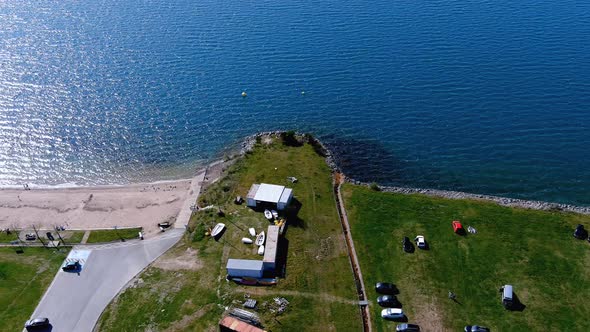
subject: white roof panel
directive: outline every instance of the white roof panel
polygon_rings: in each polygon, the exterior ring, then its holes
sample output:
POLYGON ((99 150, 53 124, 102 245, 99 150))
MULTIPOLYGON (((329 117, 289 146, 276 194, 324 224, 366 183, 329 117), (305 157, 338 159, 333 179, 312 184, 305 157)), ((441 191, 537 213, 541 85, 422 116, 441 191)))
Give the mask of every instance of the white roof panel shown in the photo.
POLYGON ((255 270, 257 271, 262 270, 263 266, 263 262, 259 260, 234 259, 229 258, 226 267, 228 269, 255 270))
POLYGON ((292 189, 288 188, 285 188, 279 200, 280 202, 284 203, 288 203, 290 198, 292 194, 292 189))
POLYGON ((261 183, 258 189, 254 198, 257 201, 261 201, 274 203, 278 203, 285 188, 284 186, 276 185, 261 183))

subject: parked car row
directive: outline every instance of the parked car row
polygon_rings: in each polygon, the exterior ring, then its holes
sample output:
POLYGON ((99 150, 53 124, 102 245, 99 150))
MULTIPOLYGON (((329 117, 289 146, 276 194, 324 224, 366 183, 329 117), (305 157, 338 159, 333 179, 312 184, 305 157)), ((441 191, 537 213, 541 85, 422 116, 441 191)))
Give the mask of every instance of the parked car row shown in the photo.
MULTIPOLYGON (((404 252, 412 253, 414 250, 414 245, 407 236, 405 236, 402 241, 402 248, 404 252)), ((419 235, 415 237, 414 242, 417 247, 421 249, 427 250, 428 249, 428 245, 423 235, 419 235)))
MULTIPOLYGON (((404 320, 406 317, 402 309, 402 305, 396 296, 399 292, 398 288, 393 283, 379 282, 375 286, 375 292, 382 294, 377 299, 378 306, 384 307, 381 312, 381 318, 389 320, 404 320)), ((420 327, 415 324, 402 323, 397 325, 396 331, 403 332, 420 331, 420 327)))

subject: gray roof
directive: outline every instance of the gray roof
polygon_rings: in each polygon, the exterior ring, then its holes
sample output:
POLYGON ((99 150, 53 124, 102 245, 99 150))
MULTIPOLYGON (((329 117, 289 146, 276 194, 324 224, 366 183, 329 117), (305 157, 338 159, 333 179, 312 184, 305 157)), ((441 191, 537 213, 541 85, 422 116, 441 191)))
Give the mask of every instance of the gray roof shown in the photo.
POLYGON ((252 270, 259 271, 263 269, 263 262, 260 260, 256 260, 236 259, 229 259, 225 268, 229 269, 252 270))
POLYGON ((267 231, 266 238, 265 251, 264 255, 263 262, 270 262, 275 263, 277 254, 278 246, 279 231, 280 227, 275 225, 269 225, 267 231))
POLYGON ((279 200, 279 202, 286 203, 288 203, 290 198, 292 194, 292 189, 288 188, 285 188, 279 200))
POLYGON ((279 202, 285 188, 284 186, 269 184, 261 183, 255 195, 254 199, 258 201, 268 202, 275 203, 279 202))

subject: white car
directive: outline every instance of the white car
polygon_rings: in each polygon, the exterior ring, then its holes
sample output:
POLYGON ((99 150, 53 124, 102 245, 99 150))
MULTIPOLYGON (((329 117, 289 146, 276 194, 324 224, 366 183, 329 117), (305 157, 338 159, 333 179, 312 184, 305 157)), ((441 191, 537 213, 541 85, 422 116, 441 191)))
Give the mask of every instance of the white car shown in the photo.
POLYGON ((416 235, 415 242, 416 244, 419 248, 424 249, 426 248, 426 242, 424 236, 420 235, 418 235, 417 237, 416 235))
POLYGON ((396 308, 386 308, 381 311, 381 314, 382 318, 387 319, 399 319, 404 318, 404 314, 402 309, 396 308))

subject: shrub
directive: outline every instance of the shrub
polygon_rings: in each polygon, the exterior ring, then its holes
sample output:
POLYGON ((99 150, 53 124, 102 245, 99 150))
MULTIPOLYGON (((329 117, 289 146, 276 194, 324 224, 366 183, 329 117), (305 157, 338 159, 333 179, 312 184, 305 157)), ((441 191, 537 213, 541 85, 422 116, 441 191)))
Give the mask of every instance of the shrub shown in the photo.
POLYGON ((207 229, 204 223, 201 222, 196 225, 195 230, 193 236, 193 242, 198 242, 204 239, 205 237, 205 233, 207 230, 207 229))
POLYGON ((374 182, 369 185, 369 186, 371 190, 376 191, 381 191, 381 189, 377 183, 375 182, 374 182))
POLYGON ((293 131, 282 132, 281 135, 282 141, 284 145, 289 146, 295 147, 300 146, 302 145, 297 138, 295 132, 293 131))

